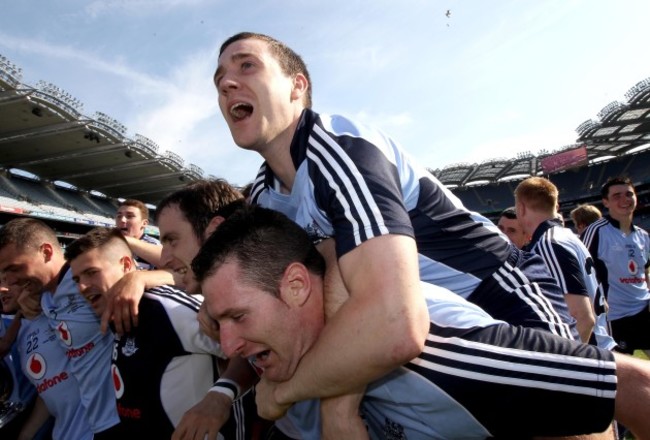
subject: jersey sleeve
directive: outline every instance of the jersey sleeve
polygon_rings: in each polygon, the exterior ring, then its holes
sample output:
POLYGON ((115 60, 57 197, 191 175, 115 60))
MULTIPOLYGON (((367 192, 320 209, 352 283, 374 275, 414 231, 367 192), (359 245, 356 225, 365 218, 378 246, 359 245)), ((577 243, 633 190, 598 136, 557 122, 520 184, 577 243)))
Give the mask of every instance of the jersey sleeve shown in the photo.
POLYGON ((220 344, 209 337, 201 331, 197 317, 198 311, 203 299, 203 295, 190 295, 180 290, 167 286, 162 286, 146 292, 147 296, 155 298, 163 305, 170 321, 184 349, 190 353, 208 354, 221 357, 225 359, 226 357, 221 349, 220 344))
POLYGON ((70 362, 70 369, 79 385, 81 403, 86 410, 89 423, 93 432, 101 432, 119 423, 116 405, 115 393, 110 373, 110 367, 113 342, 113 335, 110 331, 105 334, 101 333, 99 319, 89 304, 80 294, 70 277, 66 275, 56 291, 53 304, 56 304, 55 312, 49 311, 48 317, 51 325, 70 362))
POLYGON ((409 216, 403 199, 400 172, 407 172, 406 167, 401 167, 399 153, 396 148, 388 138, 376 132, 364 133, 357 126, 336 127, 337 131, 343 134, 335 135, 315 124, 307 154, 310 178, 313 183, 316 203, 332 223, 336 237, 337 253, 339 257, 371 238, 388 234, 414 235, 409 216))
POLYGON ((585 262, 580 262, 575 253, 557 243, 553 242, 544 246, 540 246, 540 253, 551 273, 558 283, 564 294, 570 293, 577 295, 581 295, 588 296, 588 290, 583 275, 582 264, 588 264, 585 262))

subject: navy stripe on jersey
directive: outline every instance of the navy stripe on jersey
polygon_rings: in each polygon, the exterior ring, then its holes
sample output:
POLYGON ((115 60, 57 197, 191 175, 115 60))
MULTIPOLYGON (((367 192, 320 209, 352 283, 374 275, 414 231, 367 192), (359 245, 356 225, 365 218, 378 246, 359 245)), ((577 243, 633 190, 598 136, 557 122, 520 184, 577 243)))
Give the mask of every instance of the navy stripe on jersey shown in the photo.
POLYGON ((569 325, 564 322, 553 305, 552 305, 547 296, 543 294, 537 283, 532 283, 522 271, 506 262, 494 273, 493 278, 498 282, 502 289, 515 295, 528 305, 530 309, 540 318, 540 321, 548 323, 548 330, 552 333, 569 339, 573 339, 569 325))
MULTIPOLYGON (((370 182, 366 181, 356 165, 371 165, 376 172, 391 180, 382 182, 383 186, 390 184, 399 194, 399 179, 393 165, 389 164, 376 148, 363 148, 358 139, 355 145, 355 159, 359 159, 356 164, 352 159, 351 152, 347 152, 318 125, 313 126, 313 135, 308 140, 311 147, 307 151, 307 156, 316 166, 315 171, 322 175, 334 191, 340 211, 353 229, 354 247, 371 238, 388 233, 382 213, 373 195, 377 190, 373 192, 369 186, 370 182)), ((398 203, 404 212, 406 209, 400 200, 394 199, 391 203, 398 203)), ((382 207, 395 210, 391 205, 382 207)), ((327 202, 320 205, 327 207, 327 202)))
POLYGON ((608 224, 607 219, 603 217, 597 220, 587 227, 583 232, 581 236, 582 241, 583 241, 588 249, 591 249, 593 239, 597 239, 597 230, 602 227, 608 224))
POLYGON ((200 300, 186 293, 171 286, 163 285, 147 290, 147 292, 155 295, 169 299, 175 302, 185 306, 196 312, 198 312, 201 304, 200 300))
POLYGON ((607 300, 609 290, 609 275, 607 266, 603 260, 599 258, 598 251, 600 243, 600 229, 605 227, 610 223, 604 216, 591 224, 582 233, 581 238, 591 255, 593 260, 597 278, 602 288, 602 292, 607 300))
POLYGON ((547 221, 540 225, 533 235, 532 244, 532 251, 543 258, 552 276, 558 283, 563 293, 567 293, 588 296, 589 292, 584 277, 588 276, 583 267, 587 264, 588 254, 580 253, 575 242, 580 240, 572 233, 555 221, 547 221))
POLYGON ((257 203, 257 199, 259 195, 264 188, 265 177, 266 173, 266 162, 260 168, 253 182, 251 189, 250 196, 251 203, 257 203))

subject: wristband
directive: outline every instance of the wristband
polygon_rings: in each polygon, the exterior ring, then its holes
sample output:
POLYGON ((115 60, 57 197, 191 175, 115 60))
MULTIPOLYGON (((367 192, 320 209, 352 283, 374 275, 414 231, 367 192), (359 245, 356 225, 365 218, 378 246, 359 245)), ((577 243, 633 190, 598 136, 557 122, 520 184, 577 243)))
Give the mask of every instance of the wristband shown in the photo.
POLYGON ((240 396, 240 389, 239 385, 235 382, 231 380, 223 378, 219 378, 214 384, 213 387, 208 390, 213 391, 221 393, 229 397, 233 401, 237 400, 240 396))

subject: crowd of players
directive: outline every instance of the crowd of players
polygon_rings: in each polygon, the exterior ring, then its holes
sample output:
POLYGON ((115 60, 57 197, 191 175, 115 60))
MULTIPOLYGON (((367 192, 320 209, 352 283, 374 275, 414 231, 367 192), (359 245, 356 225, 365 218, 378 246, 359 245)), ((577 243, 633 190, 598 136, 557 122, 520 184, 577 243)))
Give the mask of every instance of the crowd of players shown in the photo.
POLYGON ((515 207, 496 224, 466 209, 457 198, 383 133, 341 117, 315 113, 311 108, 311 80, 303 60, 283 43, 262 34, 240 33, 223 42, 214 79, 220 107, 237 146, 258 152, 265 161, 245 194, 222 180, 198 181, 166 197, 155 209, 161 243, 144 235, 149 212, 143 203, 128 199, 118 209, 115 228, 96 228, 62 250, 51 228, 36 219, 14 219, 0 230, 0 267, 3 313, 14 316, 6 322, 2 347, 8 382, 2 438, 72 439, 153 438, 194 439, 315 439, 368 438, 399 439, 541 438, 545 437, 616 438, 616 422, 639 438, 650 438, 650 364, 629 355, 638 349, 650 350, 648 274, 650 243, 647 232, 631 223, 637 199, 631 181, 612 178, 603 189, 603 203, 609 213, 588 225, 580 237, 564 227, 557 214, 558 191, 546 178, 525 179, 514 192, 515 207))

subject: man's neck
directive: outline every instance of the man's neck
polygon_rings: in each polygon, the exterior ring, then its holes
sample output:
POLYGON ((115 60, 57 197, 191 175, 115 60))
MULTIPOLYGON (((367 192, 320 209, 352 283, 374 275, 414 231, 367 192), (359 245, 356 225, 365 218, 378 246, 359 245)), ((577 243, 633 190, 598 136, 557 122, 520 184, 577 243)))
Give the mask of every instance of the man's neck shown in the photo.
POLYGON ((615 220, 619 222, 619 226, 620 230, 627 234, 631 233, 632 227, 632 216, 614 217, 610 212, 610 216, 615 220))
POLYGON ((65 260, 58 261, 58 259, 54 261, 53 260, 51 268, 52 270, 50 282, 45 285, 44 288, 45 291, 48 291, 54 294, 58 286, 60 279, 62 275, 61 271, 66 267, 65 260))
POLYGON ((291 192, 296 174, 296 169, 291 154, 291 145, 299 119, 298 118, 281 134, 273 140, 261 154, 273 172, 276 178, 281 181, 283 188, 287 192, 291 192))

